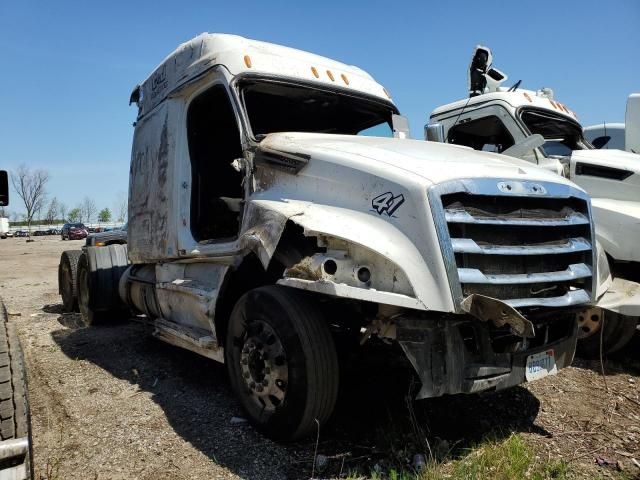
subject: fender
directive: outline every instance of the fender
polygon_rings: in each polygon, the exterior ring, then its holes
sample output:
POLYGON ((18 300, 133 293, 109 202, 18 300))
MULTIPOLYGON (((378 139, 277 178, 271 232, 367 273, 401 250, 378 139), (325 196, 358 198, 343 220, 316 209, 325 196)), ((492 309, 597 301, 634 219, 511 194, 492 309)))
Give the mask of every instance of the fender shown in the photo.
POLYGON ((274 253, 287 221, 291 221, 303 228, 306 236, 329 236, 371 250, 389 261, 404 273, 414 293, 413 299, 407 296, 371 289, 350 287, 342 283, 338 284, 323 279, 318 281, 283 279, 279 283, 294 287, 323 292, 344 295, 345 289, 349 289, 349 297, 424 310, 451 312, 455 311, 445 269, 441 259, 439 246, 434 246, 437 263, 429 265, 411 240, 401 231, 389 222, 365 212, 295 200, 254 200, 248 205, 243 225, 252 225, 241 234, 240 244, 243 248, 254 251, 266 269, 274 253))

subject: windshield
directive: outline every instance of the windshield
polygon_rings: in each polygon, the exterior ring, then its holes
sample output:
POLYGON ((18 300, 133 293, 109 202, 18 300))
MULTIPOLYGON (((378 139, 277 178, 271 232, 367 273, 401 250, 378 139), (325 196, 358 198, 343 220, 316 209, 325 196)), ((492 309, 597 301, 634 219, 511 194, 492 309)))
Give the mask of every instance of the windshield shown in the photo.
POLYGON ((243 79, 240 84, 241 97, 246 111, 254 138, 258 139, 267 134, 277 132, 309 132, 356 135, 393 136, 391 123, 392 115, 398 111, 392 104, 379 100, 362 96, 356 96, 349 92, 342 92, 301 84, 285 83, 280 81, 259 79, 243 79))
POLYGON ((570 156, 574 150, 592 149, 593 147, 584 139, 581 126, 578 122, 556 114, 542 110, 534 109, 523 109, 520 117, 529 130, 531 134, 539 134, 543 136, 545 140, 544 144, 541 148, 545 156, 570 156))

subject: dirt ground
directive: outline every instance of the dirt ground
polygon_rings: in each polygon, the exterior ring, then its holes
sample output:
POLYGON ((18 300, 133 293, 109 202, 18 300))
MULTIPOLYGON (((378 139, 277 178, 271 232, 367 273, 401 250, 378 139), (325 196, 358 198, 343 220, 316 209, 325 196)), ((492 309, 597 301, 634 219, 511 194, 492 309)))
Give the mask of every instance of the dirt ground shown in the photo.
MULTIPOLYGON (((130 322, 96 328, 83 328, 78 315, 63 315, 57 290, 57 265, 61 251, 81 247, 82 241, 62 241, 57 237, 41 237, 31 244, 22 239, 0 240, 0 294, 8 307, 9 321, 17 323, 27 361, 37 479, 264 479, 295 479, 312 477, 315 439, 282 446, 257 434, 249 425, 237 420, 243 415, 230 390, 223 365, 154 340, 142 324, 130 322)), ((552 377, 502 392, 423 401, 408 409, 406 385, 398 376, 366 372, 345 382, 334 419, 320 432, 317 453, 325 456, 320 473, 315 468, 315 477, 328 478, 405 466, 420 449, 423 431, 432 449, 446 457, 468 454, 468 447, 485 437, 501 438, 520 431, 542 459, 569 461, 575 476, 586 478, 617 476, 620 469, 627 478, 640 477, 640 407, 640 332, 628 347, 605 362, 606 386, 598 362, 576 359, 573 366, 552 377)))

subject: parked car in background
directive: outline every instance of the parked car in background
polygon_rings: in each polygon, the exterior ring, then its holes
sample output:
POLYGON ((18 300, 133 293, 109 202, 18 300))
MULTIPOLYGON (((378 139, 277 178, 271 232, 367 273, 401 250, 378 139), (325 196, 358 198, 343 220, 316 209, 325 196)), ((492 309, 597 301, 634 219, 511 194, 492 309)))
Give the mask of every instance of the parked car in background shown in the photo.
POLYGON ((110 229, 106 229, 101 232, 89 235, 86 239, 86 246, 106 246, 114 244, 127 244, 127 224, 126 224, 120 228, 110 229))
POLYGON ((62 240, 77 240, 86 238, 88 234, 88 231, 84 224, 80 223, 67 223, 62 227, 61 236, 62 240))
POLYGON ((24 230, 17 230, 14 234, 15 237, 25 237, 29 236, 29 232, 24 230))

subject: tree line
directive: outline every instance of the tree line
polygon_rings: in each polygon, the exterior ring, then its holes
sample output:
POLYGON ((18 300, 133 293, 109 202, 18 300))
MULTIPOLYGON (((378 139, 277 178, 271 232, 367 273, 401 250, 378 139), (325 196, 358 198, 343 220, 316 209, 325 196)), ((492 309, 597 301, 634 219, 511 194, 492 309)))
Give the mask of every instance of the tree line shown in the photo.
POLYGON ((96 220, 101 223, 117 222, 124 223, 127 215, 127 200, 124 194, 120 194, 113 211, 109 208, 105 207, 99 210, 94 200, 87 196, 75 207, 70 208, 54 196, 49 200, 46 187, 51 175, 44 169, 32 169, 22 164, 16 171, 10 174, 12 186, 22 201, 26 213, 20 214, 16 212, 9 213, 5 208, 0 208, 0 217, 8 217, 15 223, 25 224, 30 228, 33 222, 51 224, 64 222, 92 223, 96 220))

